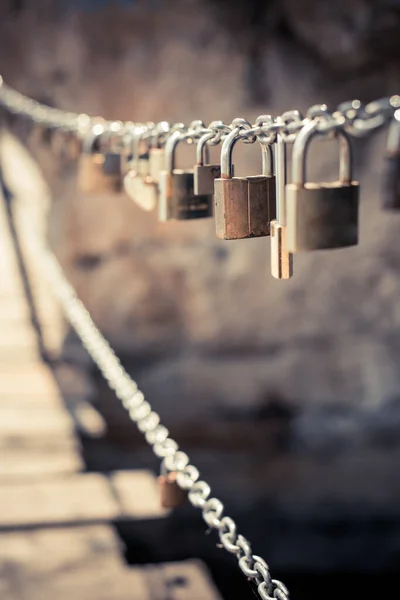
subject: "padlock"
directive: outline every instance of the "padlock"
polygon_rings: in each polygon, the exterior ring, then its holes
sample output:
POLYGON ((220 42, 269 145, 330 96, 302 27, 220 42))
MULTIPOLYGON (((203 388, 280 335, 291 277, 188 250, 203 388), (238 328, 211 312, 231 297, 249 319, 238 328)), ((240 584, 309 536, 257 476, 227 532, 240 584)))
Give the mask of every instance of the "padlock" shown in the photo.
POLYGON ((294 143, 292 159, 292 183, 286 185, 287 203, 287 228, 286 247, 289 252, 305 251, 346 247, 356 245, 358 241, 358 221, 359 187, 358 182, 352 181, 352 166, 350 141, 346 133, 342 130, 337 131, 335 135, 340 144, 340 167, 339 180, 327 183, 306 183, 306 152, 311 139, 317 134, 318 120, 311 120, 300 131, 294 143))
POLYGON ((286 145, 281 135, 277 134, 275 159, 276 187, 276 220, 271 221, 271 273, 274 278, 279 279, 288 279, 292 277, 293 273, 293 255, 286 250, 286 206, 285 202, 286 170, 286 145))
POLYGON ((159 184, 161 170, 162 172, 165 167, 165 150, 164 145, 166 136, 170 129, 170 123, 163 121, 154 126, 152 135, 150 136, 149 151, 149 157, 148 172, 144 182, 148 183, 159 184))
POLYGON ((187 495, 186 491, 180 488, 177 483, 177 472, 174 471, 168 472, 165 467, 163 462, 161 468, 161 473, 158 478, 159 489, 161 506, 168 509, 175 508, 184 504, 187 499, 187 495))
POLYGON ((228 240, 258 237, 270 235, 270 221, 275 219, 276 209, 275 178, 272 168, 273 161, 271 147, 266 144, 261 144, 262 150, 263 174, 258 176, 234 177, 232 171, 232 153, 234 145, 239 139, 240 128, 235 128, 224 140, 221 151, 221 178, 217 178, 214 183, 215 197, 215 212, 216 234, 218 238, 228 240))
POLYGON ((215 133, 207 133, 199 139, 196 150, 197 156, 197 163, 194 168, 194 193, 197 195, 207 195, 211 196, 211 201, 213 204, 214 186, 214 180, 221 177, 221 168, 219 164, 209 165, 208 147, 207 144, 215 135, 215 133))
POLYGON ((132 160, 130 164, 130 168, 124 177, 124 188, 128 196, 142 209, 148 211, 153 210, 156 206, 158 198, 158 189, 154 181, 149 181, 149 153, 147 149, 144 153, 141 147, 143 135, 146 131, 146 127, 139 126, 134 129, 132 136, 132 160))
POLYGON ((394 116, 389 128, 388 138, 382 180, 382 207, 386 210, 400 210, 400 109, 396 109, 394 116))
POLYGON ((122 171, 121 154, 108 152, 102 150, 100 142, 105 129, 100 130, 97 132, 94 130, 85 137, 82 144, 82 153, 79 160, 78 169, 78 186, 82 192, 93 194, 104 194, 120 192, 122 188, 122 171))
POLYGON ((175 168, 175 154, 178 143, 186 138, 180 131, 175 131, 168 139, 165 148, 165 169, 160 174, 160 187, 159 220, 164 221, 171 219, 184 220, 202 218, 206 218, 212 216, 212 201, 210 196, 206 195, 194 195, 194 174, 193 170, 184 170, 175 168))

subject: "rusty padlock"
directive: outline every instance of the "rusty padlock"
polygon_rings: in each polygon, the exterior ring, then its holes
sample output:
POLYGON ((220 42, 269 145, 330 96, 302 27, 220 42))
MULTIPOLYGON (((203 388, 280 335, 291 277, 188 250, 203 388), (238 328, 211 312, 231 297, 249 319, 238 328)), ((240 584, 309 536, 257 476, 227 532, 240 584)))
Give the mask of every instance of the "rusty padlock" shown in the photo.
POLYGON ((274 278, 279 279, 288 279, 292 277, 293 273, 293 256, 286 249, 286 204, 285 200, 286 188, 286 169, 287 165, 286 152, 286 145, 281 135, 277 133, 275 159, 276 187, 276 220, 271 221, 271 273, 274 278))
POLYGON ((148 211, 153 210, 156 206, 158 198, 158 189, 156 183, 149 178, 149 153, 147 145, 144 152, 142 146, 143 136, 147 131, 147 126, 138 126, 134 128, 132 136, 132 160, 130 168, 124 177, 124 187, 126 194, 142 209, 148 211))
POLYGON ((382 178, 382 207, 386 210, 400 210, 400 109, 396 109, 392 121, 389 128, 384 167, 382 178))
POLYGON ((214 180, 220 177, 221 173, 221 168, 220 164, 209 164, 209 159, 208 144, 211 139, 216 137, 213 131, 212 133, 206 133, 199 139, 196 150, 197 158, 197 163, 194 168, 194 193, 197 195, 207 195, 211 197, 211 202, 213 205, 214 185, 214 180))
POLYGON ((178 144, 189 136, 179 131, 175 131, 169 137, 165 147, 165 169, 160 174, 160 187, 159 220, 164 221, 171 219, 184 220, 202 218, 206 218, 212 216, 212 204, 211 197, 207 195, 195 195, 194 190, 194 173, 193 169, 185 170, 175 168, 175 155, 178 144))
POLYGON ((286 185, 287 205, 287 228, 286 247, 289 252, 295 252, 346 247, 358 244, 358 220, 359 186, 358 182, 352 181, 352 162, 350 142, 347 133, 340 129, 334 134, 340 145, 340 169, 338 181, 323 183, 306 182, 306 154, 310 142, 317 133, 318 125, 318 119, 313 119, 302 128, 297 137, 293 146, 292 165, 292 183, 286 185))
POLYGON ((218 238, 227 240, 260 237, 270 235, 270 221, 275 219, 276 209, 275 177, 273 173, 273 157, 271 148, 269 144, 261 144, 262 152, 262 166, 263 174, 256 176, 234 177, 232 170, 232 153, 234 145, 239 139, 240 128, 235 128, 224 140, 221 151, 221 178, 217 178, 214 183, 215 195, 215 213, 216 233, 218 238))
POLYGON ((120 192, 122 188, 122 169, 121 154, 108 151, 102 148, 102 136, 107 136, 103 126, 97 124, 84 138, 82 144, 82 153, 79 159, 78 168, 78 185, 81 191, 89 194, 106 194, 120 192))
POLYGON ((163 508, 175 508, 184 504, 187 499, 187 495, 186 491, 180 488, 177 483, 177 471, 172 471, 168 472, 163 462, 161 468, 161 473, 158 478, 159 491, 160 495, 160 503, 163 508))

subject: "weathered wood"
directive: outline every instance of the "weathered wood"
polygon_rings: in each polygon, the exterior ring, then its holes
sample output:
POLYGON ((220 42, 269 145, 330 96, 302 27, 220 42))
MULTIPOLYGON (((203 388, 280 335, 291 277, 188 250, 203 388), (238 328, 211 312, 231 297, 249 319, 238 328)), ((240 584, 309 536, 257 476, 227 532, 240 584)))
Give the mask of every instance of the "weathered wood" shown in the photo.
POLYGON ((88 473, 73 475, 63 478, 35 481, 3 485, 0 497, 0 530, 29 527, 38 527, 51 525, 102 522, 122 519, 151 519, 165 517, 166 511, 160 508, 155 475, 145 471, 128 471, 130 472, 113 474, 110 479, 100 474, 88 473))
POLYGON ((199 561, 191 560, 175 563, 142 566, 129 568, 122 560, 122 545, 110 527, 100 525, 71 528, 0 534, 0 589, 2 600, 69 600, 75 597, 83 600, 167 600, 220 600, 220 596, 212 583, 205 566, 199 561))

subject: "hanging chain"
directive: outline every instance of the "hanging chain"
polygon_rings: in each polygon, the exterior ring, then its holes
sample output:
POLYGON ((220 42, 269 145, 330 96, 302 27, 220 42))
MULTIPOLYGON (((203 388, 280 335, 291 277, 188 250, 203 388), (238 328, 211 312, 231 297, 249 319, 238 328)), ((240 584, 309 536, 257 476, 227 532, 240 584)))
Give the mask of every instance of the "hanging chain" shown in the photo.
POLYGON ((396 95, 376 100, 365 105, 358 100, 354 100, 342 103, 338 106, 336 111, 330 112, 324 104, 310 107, 304 119, 298 110, 288 111, 275 118, 268 115, 259 116, 253 125, 243 119, 234 119, 229 126, 221 121, 214 121, 207 127, 200 121, 193 121, 188 128, 182 122, 171 125, 165 122, 155 123, 139 123, 106 120, 101 117, 92 117, 84 113, 80 114, 65 111, 44 105, 20 93, 8 86, 0 76, 0 105, 11 113, 26 118, 46 128, 72 132, 81 137, 99 126, 105 135, 113 135, 117 140, 131 136, 134 128, 140 125, 145 125, 149 136, 161 134, 159 138, 162 143, 175 131, 179 130, 192 140, 197 140, 201 134, 213 133, 214 137, 210 143, 214 144, 233 129, 239 127, 241 140, 251 144, 257 139, 262 143, 274 143, 278 132, 286 143, 293 142, 298 133, 310 119, 318 118, 318 130, 325 134, 338 129, 344 129, 350 134, 356 137, 361 137, 369 134, 391 120, 396 109, 400 108, 400 96, 396 95))
POLYGON ((220 543, 228 552, 236 556, 240 569, 257 590, 260 597, 264 600, 289 600, 289 592, 283 583, 271 577, 268 565, 261 557, 254 554, 248 540, 237 532, 237 527, 234 519, 224 515, 225 510, 223 502, 211 495, 211 488, 207 482, 200 479, 199 470, 191 463, 188 455, 179 449, 177 442, 170 437, 168 429, 160 423, 160 418, 147 401, 135 382, 124 369, 114 351, 94 323, 88 311, 67 279, 58 261, 40 234, 32 225, 32 221, 25 211, 21 211, 23 233, 30 249, 38 259, 44 274, 61 305, 66 318, 73 328, 90 356, 111 388, 141 432, 157 457, 163 461, 163 468, 168 472, 176 472, 176 481, 180 488, 186 491, 191 504, 202 511, 202 516, 208 528, 217 530, 220 543))

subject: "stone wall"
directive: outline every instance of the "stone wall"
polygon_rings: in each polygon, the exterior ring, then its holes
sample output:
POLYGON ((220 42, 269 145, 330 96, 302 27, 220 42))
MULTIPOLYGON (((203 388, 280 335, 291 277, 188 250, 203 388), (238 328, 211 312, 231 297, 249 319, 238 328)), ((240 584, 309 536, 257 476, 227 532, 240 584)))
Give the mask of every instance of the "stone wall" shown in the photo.
MULTIPOLYGON (((85 196, 75 187, 76 164, 55 157, 43 139, 31 141, 54 194, 49 236, 79 294, 171 430, 198 461, 216 488, 244 518, 260 546, 268 545, 249 511, 268 507, 272 514, 314 523, 398 515, 400 488, 396 475, 400 443, 400 311, 398 307, 400 252, 397 242, 400 217, 383 214, 378 205, 385 131, 366 141, 355 141, 356 175, 362 183, 360 245, 355 248, 295 256, 295 275, 288 283, 273 280, 269 272, 269 243, 266 239, 232 242, 217 241, 212 222, 158 224, 154 216, 143 213, 124 196, 85 196)), ((137 120, 212 120, 279 112, 320 102, 333 104, 356 96, 365 101, 399 91, 399 10, 396 2, 341 1, 221 2, 174 2, 119 4, 94 11, 58 10, 44 2, 3 15, 0 38, 8 53, 0 53, 0 70, 8 83, 25 93, 62 108, 115 118, 137 120)), ((313 539, 291 528, 288 544, 273 536, 272 560, 287 566, 365 566, 365 540, 342 554, 343 537, 318 532, 313 539), (297 550, 306 538, 311 546, 306 556, 297 550)), ((132 443, 140 455, 141 442, 103 387, 98 403, 107 415, 114 438, 132 443)), ((310 152, 310 174, 323 178, 334 175, 336 147, 326 142, 310 152)), ((242 147, 234 157, 238 172, 258 172, 260 160, 255 147, 242 147)), ((400 551, 397 541, 386 542, 377 566, 387 566, 400 551)), ((65 355, 78 357, 72 338, 66 341, 65 355)))

